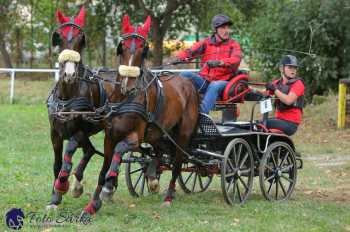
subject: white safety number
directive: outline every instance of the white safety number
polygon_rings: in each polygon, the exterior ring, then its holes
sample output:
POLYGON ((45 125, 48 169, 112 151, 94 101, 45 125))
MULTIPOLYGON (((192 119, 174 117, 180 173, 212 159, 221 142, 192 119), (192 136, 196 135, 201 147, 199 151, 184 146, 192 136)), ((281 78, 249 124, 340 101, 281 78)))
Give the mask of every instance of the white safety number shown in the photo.
POLYGON ((262 101, 260 101, 260 110, 261 114, 268 113, 266 112, 271 112, 272 110, 272 103, 270 98, 267 99, 262 101))

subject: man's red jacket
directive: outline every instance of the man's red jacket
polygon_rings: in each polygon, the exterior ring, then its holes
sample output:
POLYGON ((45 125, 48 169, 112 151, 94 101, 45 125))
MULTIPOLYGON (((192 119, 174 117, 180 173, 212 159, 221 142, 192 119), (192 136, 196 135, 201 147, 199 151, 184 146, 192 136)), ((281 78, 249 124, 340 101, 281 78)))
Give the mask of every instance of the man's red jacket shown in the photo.
POLYGON ((176 57, 180 59, 188 59, 201 58, 201 69, 199 75, 209 81, 222 80, 227 80, 231 78, 236 72, 240 64, 241 58, 241 49, 239 43, 232 39, 222 41, 216 34, 209 37, 194 44, 191 48, 181 51, 176 54, 176 57), (209 68, 206 62, 210 60, 216 60, 223 61, 224 65, 217 67, 209 68))

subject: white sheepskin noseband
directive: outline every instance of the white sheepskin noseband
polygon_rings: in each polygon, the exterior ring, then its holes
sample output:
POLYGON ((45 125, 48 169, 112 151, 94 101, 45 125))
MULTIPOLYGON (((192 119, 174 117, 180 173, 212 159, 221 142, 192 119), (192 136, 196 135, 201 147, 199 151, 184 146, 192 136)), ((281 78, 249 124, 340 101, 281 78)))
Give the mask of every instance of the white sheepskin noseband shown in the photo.
POLYGON ((64 50, 59 54, 58 61, 59 63, 63 63, 67 61, 75 62, 79 62, 80 60, 80 55, 77 51, 66 49, 64 50))
POLYGON ((119 73, 121 76, 130 77, 139 77, 140 75, 140 68, 136 66, 132 66, 120 65, 118 71, 119 69, 119 73))

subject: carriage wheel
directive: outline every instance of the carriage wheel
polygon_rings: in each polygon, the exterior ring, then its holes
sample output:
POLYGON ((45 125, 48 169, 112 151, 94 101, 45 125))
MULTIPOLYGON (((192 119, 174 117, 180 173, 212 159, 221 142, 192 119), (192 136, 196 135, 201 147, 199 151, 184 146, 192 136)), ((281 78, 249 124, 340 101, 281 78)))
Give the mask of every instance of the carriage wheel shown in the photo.
POLYGON ((296 183, 297 177, 297 169, 294 150, 285 142, 275 142, 268 146, 268 147, 262 158, 259 169, 259 175, 260 187, 263 194, 266 199, 271 201, 274 200, 284 200, 288 199, 291 195, 294 189, 296 183))
POLYGON ((225 200, 229 204, 240 204, 244 203, 249 196, 252 189, 253 184, 254 168, 254 163, 252 151, 250 146, 247 141, 241 138, 235 138, 228 144, 225 150, 224 154, 224 158, 221 169, 221 185, 225 200))
POLYGON ((181 172, 178 179, 178 182, 180 186, 185 193, 197 193, 206 191, 212 181, 214 175, 206 173, 205 170, 202 173, 199 166, 193 164, 183 163, 182 168, 196 169, 195 170, 197 171, 189 172, 181 172))
MULTIPOLYGON (((129 191, 132 196, 136 197, 145 196, 150 194, 150 191, 148 185, 148 179, 145 175, 145 173, 147 169, 147 163, 133 162, 131 163, 126 163, 125 166, 125 172, 126 184, 129 191)), ((130 152, 132 153, 127 153, 128 157, 132 156, 133 157, 142 157, 144 156, 140 153, 134 153, 130 152)), ((158 181, 161 175, 157 175, 158 181)))

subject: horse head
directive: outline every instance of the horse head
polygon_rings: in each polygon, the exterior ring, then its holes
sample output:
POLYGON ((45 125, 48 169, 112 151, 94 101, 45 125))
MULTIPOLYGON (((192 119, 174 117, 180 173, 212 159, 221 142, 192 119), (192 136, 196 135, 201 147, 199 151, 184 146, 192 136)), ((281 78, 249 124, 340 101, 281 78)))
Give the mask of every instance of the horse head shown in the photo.
POLYGON ((121 92, 124 96, 129 92, 136 87, 137 80, 140 76, 142 72, 143 66, 144 61, 147 55, 148 49, 147 36, 150 30, 151 21, 151 17, 149 15, 146 20, 142 26, 134 26, 130 24, 130 20, 128 15, 125 15, 122 20, 122 34, 119 42, 117 46, 117 55, 120 59, 119 66, 118 70, 120 75, 119 77, 121 82, 121 92))
POLYGON ((86 37, 83 29, 85 21, 85 10, 82 6, 78 15, 74 17, 68 17, 64 16, 60 10, 57 10, 56 15, 57 20, 59 25, 52 35, 52 46, 59 46, 60 53, 58 59, 60 66, 61 76, 64 82, 72 82, 76 79, 78 72, 78 64, 83 62, 81 60, 81 55, 84 48, 86 44, 86 37))

